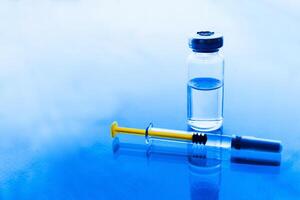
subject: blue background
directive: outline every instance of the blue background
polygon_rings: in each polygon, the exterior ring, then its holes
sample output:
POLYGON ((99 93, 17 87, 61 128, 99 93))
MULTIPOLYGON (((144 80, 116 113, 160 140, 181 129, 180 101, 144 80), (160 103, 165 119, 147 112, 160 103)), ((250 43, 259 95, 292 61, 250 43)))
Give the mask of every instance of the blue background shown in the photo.
POLYGON ((0 199, 198 199, 218 196, 222 199, 300 199, 300 135, 299 131, 300 63, 299 55, 300 49, 300 4, 297 0, 212 1, 150 1, 44 0, 40 1, 24 0, 5 0, 0 3, 0 166, 0 199), (186 69, 185 60, 190 51, 187 46, 187 39, 190 33, 205 29, 221 31, 224 35, 225 43, 223 50, 226 62, 225 77, 225 113, 224 133, 255 136, 283 140, 282 164, 280 168, 223 163, 220 175, 201 169, 195 171, 186 157, 147 157, 142 153, 138 155, 114 155, 108 126, 116 119, 120 125, 144 128, 152 121, 159 128, 186 129, 186 69))

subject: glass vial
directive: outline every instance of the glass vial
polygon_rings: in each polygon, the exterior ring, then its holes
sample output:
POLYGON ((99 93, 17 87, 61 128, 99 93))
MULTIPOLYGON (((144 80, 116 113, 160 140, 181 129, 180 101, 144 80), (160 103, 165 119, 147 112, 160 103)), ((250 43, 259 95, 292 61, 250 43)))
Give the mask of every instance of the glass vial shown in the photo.
POLYGON ((223 120, 223 95, 224 87, 223 89, 224 81, 224 58, 220 55, 219 50, 223 45, 223 37, 221 34, 209 31, 199 31, 189 39, 189 46, 193 52, 189 55, 187 60, 188 70, 187 97, 187 111, 188 125, 193 129, 199 131, 213 131, 218 129, 222 126, 223 120))

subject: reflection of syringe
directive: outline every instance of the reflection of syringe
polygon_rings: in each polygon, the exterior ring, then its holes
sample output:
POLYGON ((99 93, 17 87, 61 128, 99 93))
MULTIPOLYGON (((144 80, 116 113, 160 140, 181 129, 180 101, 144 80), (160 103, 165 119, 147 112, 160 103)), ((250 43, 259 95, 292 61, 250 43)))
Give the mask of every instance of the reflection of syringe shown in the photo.
POLYGON ((216 149, 221 148, 231 155, 228 155, 231 160, 239 161, 241 160, 258 161, 256 160, 269 162, 274 165, 279 165, 281 156, 282 146, 280 141, 264 139, 254 137, 246 136, 225 135, 210 133, 202 133, 183 131, 172 130, 166 129, 162 129, 152 128, 152 124, 145 129, 140 129, 124 127, 119 127, 116 121, 111 126, 111 133, 112 137, 115 137, 117 133, 130 134, 136 135, 145 136, 147 142, 149 142, 159 144, 154 146, 155 147, 159 146, 159 151, 163 151, 163 149, 169 151, 172 144, 178 144, 182 146, 193 147, 189 149, 187 153, 198 154, 200 149, 200 155, 203 148, 194 148, 195 147, 206 147, 205 151, 208 149, 216 149), (169 148, 164 148, 164 144, 169 148))

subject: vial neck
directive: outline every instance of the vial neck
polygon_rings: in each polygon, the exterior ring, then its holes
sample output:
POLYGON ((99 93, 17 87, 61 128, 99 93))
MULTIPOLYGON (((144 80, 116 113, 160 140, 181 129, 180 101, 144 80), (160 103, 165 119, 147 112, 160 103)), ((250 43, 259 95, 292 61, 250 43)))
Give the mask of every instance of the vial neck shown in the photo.
POLYGON ((204 50, 202 50, 192 49, 193 52, 198 53, 215 53, 219 52, 219 49, 204 50))
POLYGON ((197 52, 193 51, 193 54, 198 57, 208 57, 215 56, 219 55, 219 51, 211 52, 197 52))

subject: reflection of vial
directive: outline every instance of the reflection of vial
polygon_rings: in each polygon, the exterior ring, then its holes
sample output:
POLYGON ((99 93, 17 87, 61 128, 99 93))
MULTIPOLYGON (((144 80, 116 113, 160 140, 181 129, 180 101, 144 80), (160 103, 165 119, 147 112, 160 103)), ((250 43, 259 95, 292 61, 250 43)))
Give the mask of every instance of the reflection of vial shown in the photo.
POLYGON ((217 33, 208 31, 201 31, 194 35, 189 40, 189 46, 193 51, 189 56, 187 61, 188 67, 187 99, 187 103, 188 125, 195 130, 204 131, 211 131, 221 128, 223 121, 223 88, 224 80, 223 82, 224 70, 224 58, 219 54, 219 50, 223 45, 223 36, 217 33))
POLYGON ((189 168, 190 174, 189 172, 191 199, 194 200, 218 200, 219 198, 219 194, 221 182, 221 161, 212 159, 189 157, 189 168))

